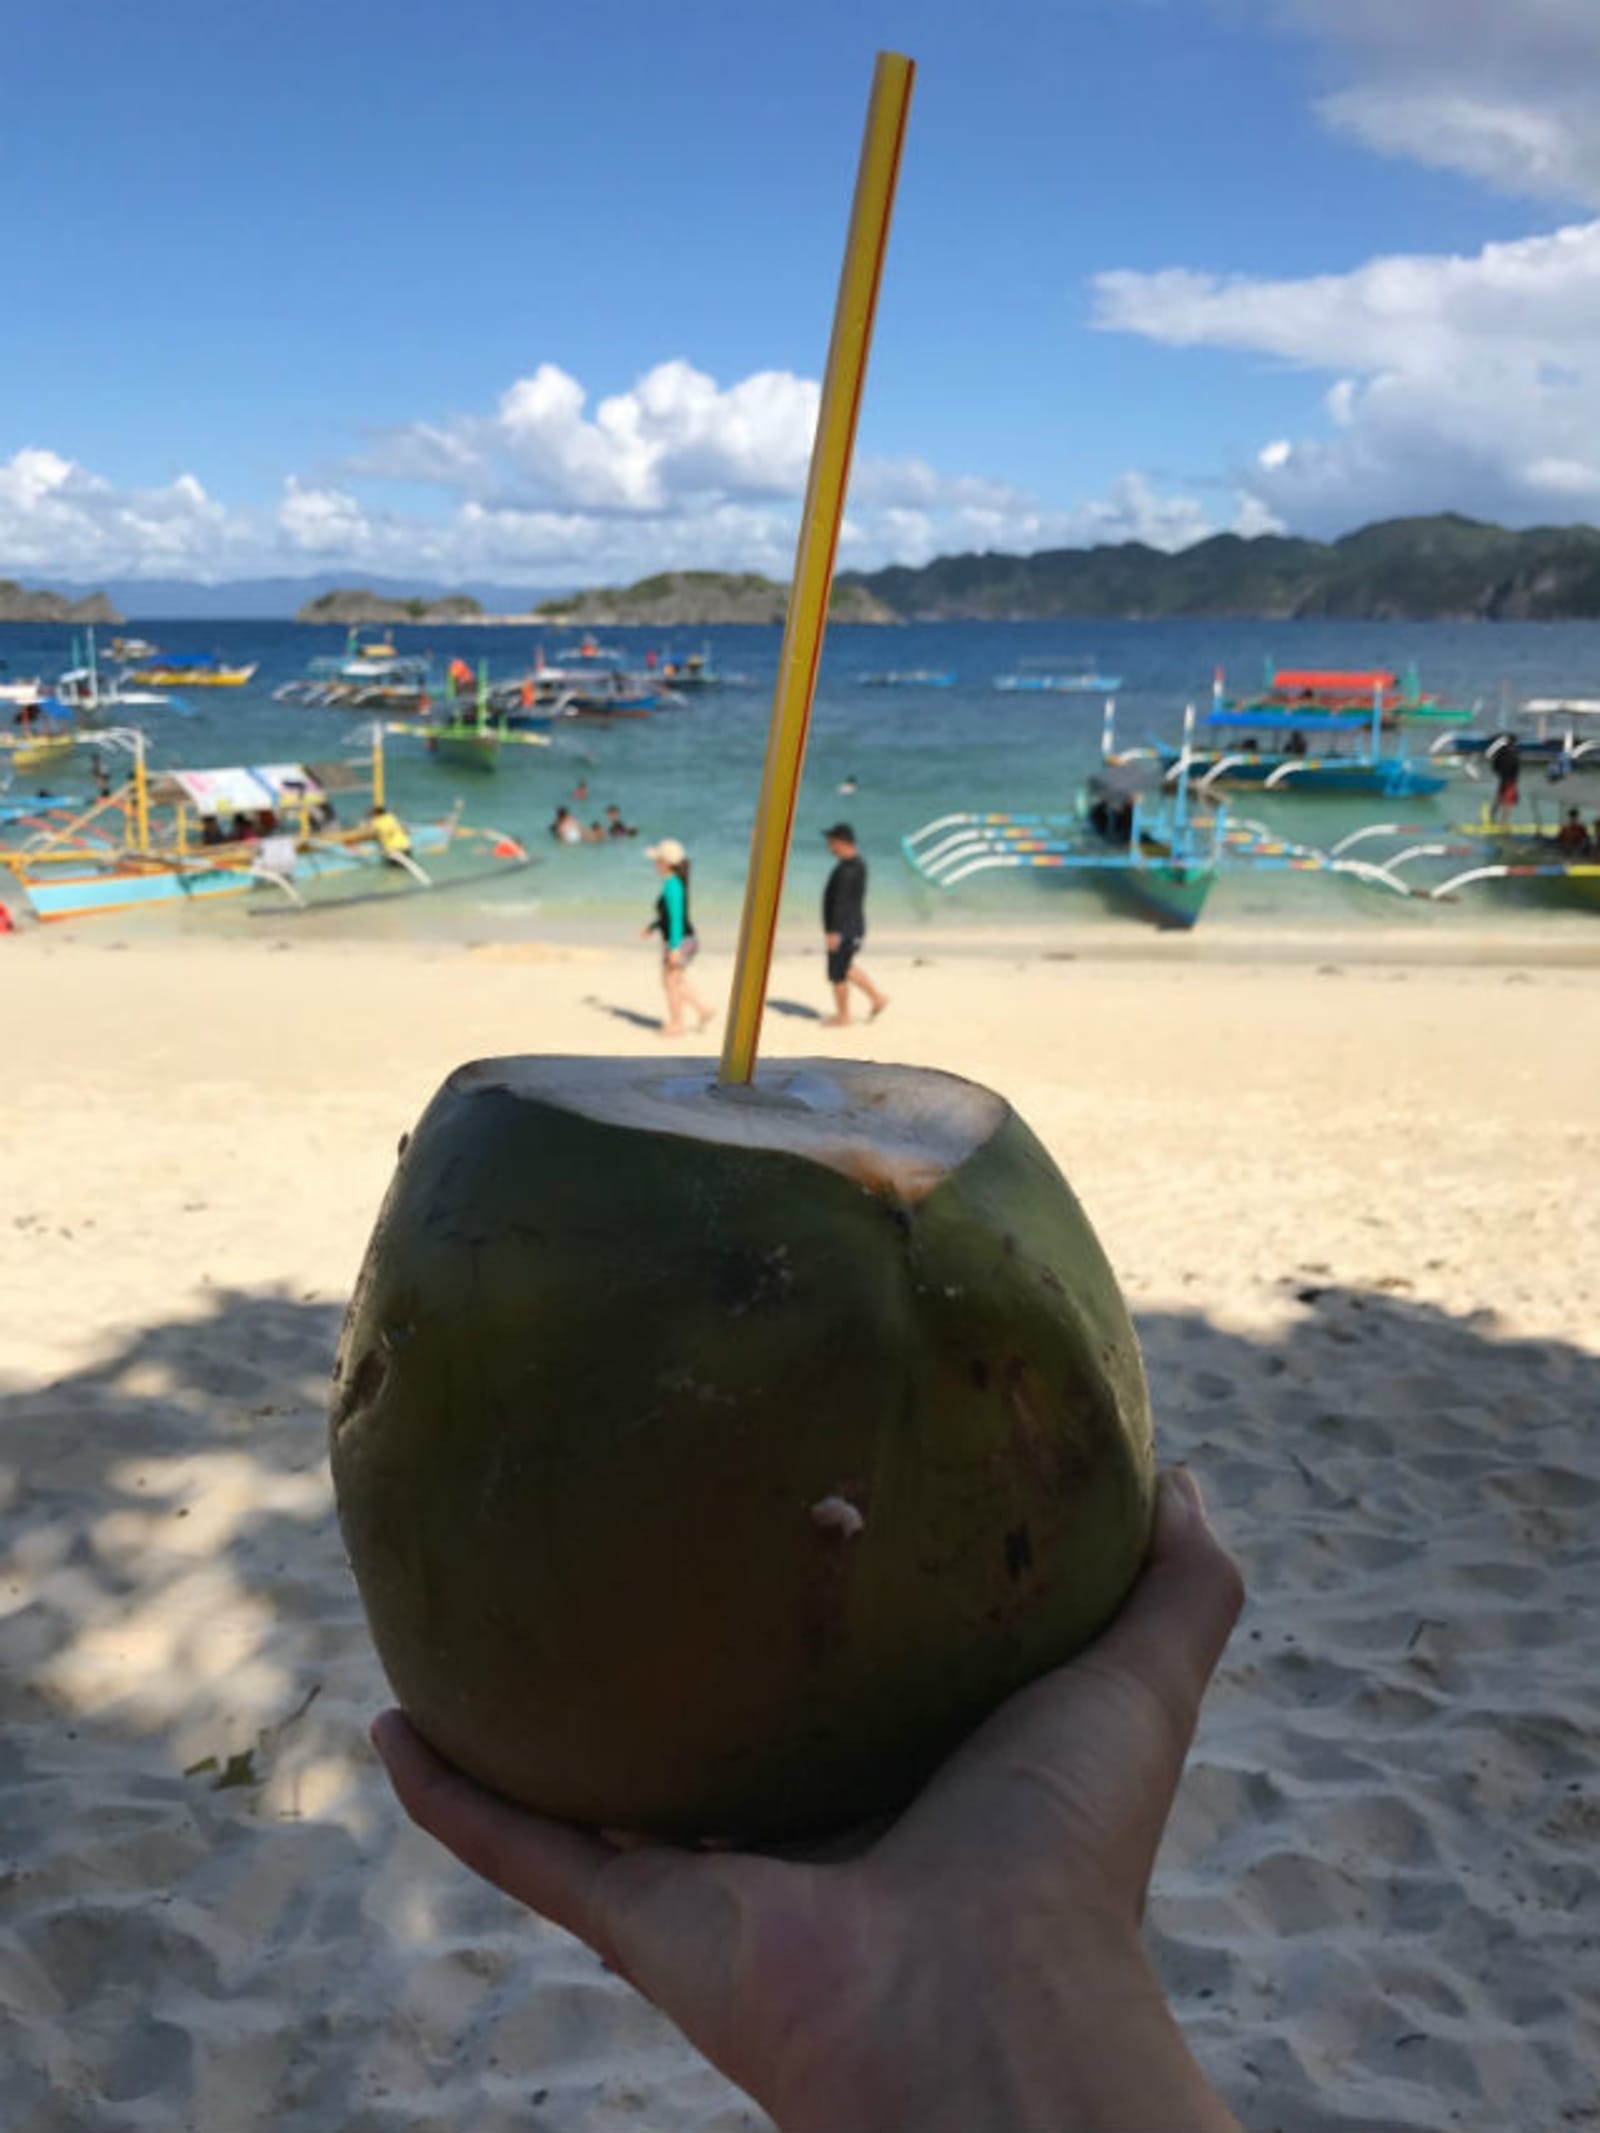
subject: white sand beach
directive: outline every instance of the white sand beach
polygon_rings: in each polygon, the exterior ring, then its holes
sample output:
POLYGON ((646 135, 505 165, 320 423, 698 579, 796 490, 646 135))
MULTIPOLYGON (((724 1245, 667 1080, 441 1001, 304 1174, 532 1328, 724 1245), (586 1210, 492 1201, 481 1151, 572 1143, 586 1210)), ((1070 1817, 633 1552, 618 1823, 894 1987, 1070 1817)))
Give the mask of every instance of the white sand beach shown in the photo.
MULTIPOLYGON (((1248 1577, 1250 1600, 1213 1692, 1159 1870, 1149 1935, 1182 2024, 1249 2133, 1600 2127, 1600 968, 1388 962, 1053 958, 1001 941, 986 956, 887 947, 869 960, 894 1004, 870 1031, 826 1032, 819 959, 779 958, 767 1051, 845 1051, 945 1065, 1001 1087, 1041 1133, 1086 1202, 1126 1286, 1146 1348, 1163 1456, 1191 1462, 1248 1577)), ((730 2133, 765 2121, 586 1950, 489 1891, 402 1821, 365 1738, 385 1691, 341 1552, 324 1461, 324 1393, 343 1304, 399 1139, 448 1067, 489 1051, 654 1051, 659 994, 648 948, 135 941, 33 935, 0 941, 6 1100, 0 1120, 0 2049, 10 2133, 730 2133)), ((727 964, 707 955, 696 978, 716 998, 727 964)))

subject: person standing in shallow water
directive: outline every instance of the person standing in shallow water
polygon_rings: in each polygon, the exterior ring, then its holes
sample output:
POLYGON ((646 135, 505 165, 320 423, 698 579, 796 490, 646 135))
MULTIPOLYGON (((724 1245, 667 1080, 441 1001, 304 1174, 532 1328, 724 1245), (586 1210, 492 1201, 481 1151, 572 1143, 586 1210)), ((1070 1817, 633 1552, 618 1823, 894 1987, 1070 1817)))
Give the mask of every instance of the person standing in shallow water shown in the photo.
POLYGON ((699 948, 689 909, 688 889, 690 868, 685 848, 677 839, 667 838, 649 848, 646 853, 663 881, 654 919, 644 930, 646 936, 658 931, 662 938, 662 978, 668 1010, 659 1032, 664 1038, 685 1035, 684 1012, 686 1007, 696 1013, 698 1030, 704 1030, 713 1018, 713 1011, 691 987, 686 972, 699 948))
POLYGON ((875 1019, 889 1004, 888 998, 854 961, 866 934, 865 903, 868 870, 849 824, 838 823, 823 834, 836 862, 823 889, 823 923, 827 953, 827 974, 835 999, 835 1014, 825 1019, 824 1026, 843 1027, 851 1022, 849 992, 852 985, 864 992, 871 1004, 869 1019, 875 1019))

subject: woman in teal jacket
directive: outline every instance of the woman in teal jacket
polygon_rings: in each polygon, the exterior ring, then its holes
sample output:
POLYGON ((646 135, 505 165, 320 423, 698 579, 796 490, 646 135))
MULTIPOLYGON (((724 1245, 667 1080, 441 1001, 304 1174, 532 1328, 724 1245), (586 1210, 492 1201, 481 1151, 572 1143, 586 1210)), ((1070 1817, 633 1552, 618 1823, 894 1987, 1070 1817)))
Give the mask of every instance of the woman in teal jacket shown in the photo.
POLYGON ((678 840, 667 838, 649 848, 646 855, 654 864, 663 884, 653 920, 644 930, 646 936, 658 931, 663 939, 662 976, 668 1011, 659 1033, 668 1038, 686 1034, 684 1016, 686 1006, 697 1015, 697 1029, 704 1030, 713 1018, 713 1012, 690 986, 687 969, 699 948, 690 913, 688 888, 690 868, 685 848, 678 840))

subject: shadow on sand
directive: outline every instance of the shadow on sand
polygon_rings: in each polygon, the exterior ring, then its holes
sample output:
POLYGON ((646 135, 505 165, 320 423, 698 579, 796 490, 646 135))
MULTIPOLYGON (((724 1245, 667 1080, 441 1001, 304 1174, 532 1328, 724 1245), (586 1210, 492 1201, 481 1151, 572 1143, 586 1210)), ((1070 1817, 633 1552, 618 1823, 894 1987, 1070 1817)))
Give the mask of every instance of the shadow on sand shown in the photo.
POLYGON ((590 996, 583 1002, 598 1012, 638 1029, 659 1032, 663 1027, 664 1018, 590 996))
MULTIPOLYGON (((755 2129, 765 2123, 587 1952, 476 1883, 401 1822, 364 1738, 385 1693, 346 1570, 326 1480, 323 1408, 339 1313, 284 1293, 221 1293, 209 1316, 151 1326, 55 1385, 0 1392, 0 1531, 10 1556, 0 1709, 12 1983, 0 1989, 14 2133, 81 2133, 192 2122, 238 2133, 540 2133, 755 2129)), ((1252 1582, 1253 1603, 1223 1665, 1165 1850, 1150 1932, 1181 2019, 1250 2132, 1370 2133, 1393 2124, 1556 2124, 1583 2092, 1581 2024, 1536 2015, 1540 1979, 1590 1963, 1600 1889, 1593 1853, 1596 1762, 1600 1359, 1560 1343, 1518 1341, 1391 1294, 1325 1289, 1293 1297, 1279 1338, 1248 1340, 1198 1315, 1152 1314, 1141 1320, 1165 1455, 1191 1461, 1252 1582), (1324 2027, 1283 2021, 1314 1962, 1324 2027), (1463 2049, 1473 2023, 1494 2025, 1493 2054, 1463 2049), (1499 1821, 1485 1871, 1484 1815, 1499 1821)))

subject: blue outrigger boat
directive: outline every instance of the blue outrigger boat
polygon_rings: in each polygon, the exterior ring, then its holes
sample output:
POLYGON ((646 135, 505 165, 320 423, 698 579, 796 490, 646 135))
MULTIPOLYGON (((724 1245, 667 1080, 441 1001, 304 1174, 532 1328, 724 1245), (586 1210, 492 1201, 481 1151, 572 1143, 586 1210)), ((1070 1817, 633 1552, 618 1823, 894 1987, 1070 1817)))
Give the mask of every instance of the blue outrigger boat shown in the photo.
POLYGON ((1191 777, 1203 793, 1219 787, 1248 786, 1271 792, 1390 798, 1421 797, 1442 791, 1447 781, 1442 773, 1409 753, 1402 738, 1385 751, 1383 691, 1375 688, 1370 713, 1255 707, 1244 710, 1227 706, 1218 680, 1207 725, 1214 729, 1245 730, 1240 744, 1195 750, 1186 737, 1181 749, 1165 742, 1118 753, 1113 742, 1114 707, 1109 704, 1103 755, 1113 765, 1154 757, 1170 784, 1181 776, 1191 777), (1334 743, 1324 754, 1312 752, 1311 737, 1332 736, 1334 743), (1362 745, 1339 746, 1346 740, 1362 745), (1269 737, 1263 748, 1259 734, 1269 737))
POLYGON ((1122 678, 1091 671, 1069 673, 1017 672, 994 677, 993 688, 1003 693, 1035 693, 1104 695, 1122 686, 1122 678))
MULTIPOLYGON (((1188 768, 1182 768, 1171 792, 1163 792, 1159 769, 1147 760, 1141 765, 1111 765, 1087 781, 1071 814, 955 813, 938 818, 902 839, 902 853, 919 876, 946 891, 978 875, 999 870, 1041 870, 1101 891, 1113 903, 1168 930, 1189 930, 1197 923, 1219 870, 1230 864, 1320 872, 1332 864, 1323 853, 1282 840, 1259 824, 1233 821, 1223 806, 1193 806, 1188 768)), ((1192 708, 1186 723, 1186 741, 1192 729, 1192 708)))

